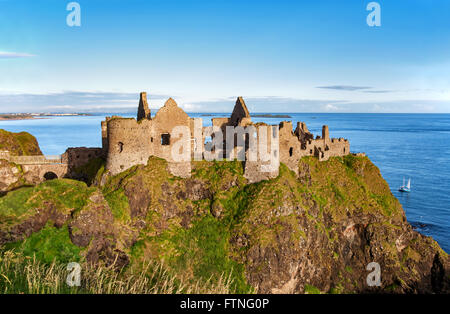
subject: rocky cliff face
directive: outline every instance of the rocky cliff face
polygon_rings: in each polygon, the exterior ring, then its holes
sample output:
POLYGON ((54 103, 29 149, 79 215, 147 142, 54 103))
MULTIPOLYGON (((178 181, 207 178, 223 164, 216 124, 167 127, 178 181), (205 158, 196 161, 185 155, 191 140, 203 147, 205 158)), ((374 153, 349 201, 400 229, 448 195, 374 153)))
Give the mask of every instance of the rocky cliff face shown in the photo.
POLYGON ((6 192, 27 184, 33 184, 32 180, 26 176, 21 166, 10 162, 2 158, 2 152, 6 151, 13 156, 21 156, 42 155, 39 145, 35 137, 26 132, 14 133, 0 129, 0 195, 6 192))
POLYGON ((7 248, 12 246, 27 253, 38 252, 44 260, 55 256, 62 261, 78 260, 96 263, 100 262, 139 266, 146 260, 161 260, 179 278, 214 280, 225 274, 233 278, 233 289, 237 292, 257 291, 261 293, 343 293, 354 292, 439 293, 450 292, 450 264, 448 256, 435 241, 414 231, 406 221, 404 211, 375 166, 365 157, 346 156, 333 158, 323 163, 311 157, 301 159, 296 174, 282 164, 278 178, 248 185, 240 162, 193 162, 192 177, 184 180, 170 175, 165 160, 150 157, 147 166, 137 166, 110 178, 100 170, 91 188, 80 182, 65 179, 46 182, 37 186, 19 189, 0 198, 0 244, 7 248), (366 280, 370 272, 365 268, 373 261, 381 266, 381 287, 368 287, 366 280))
POLYGON ((4 159, 0 159, 0 194, 18 187, 23 185, 25 179, 23 171, 21 166, 11 163, 4 159))
POLYGON ((38 155, 42 155, 39 145, 35 137, 29 133, 25 132, 16 133, 10 132, 0 129, 0 151, 9 151, 12 155, 25 156, 38 155))

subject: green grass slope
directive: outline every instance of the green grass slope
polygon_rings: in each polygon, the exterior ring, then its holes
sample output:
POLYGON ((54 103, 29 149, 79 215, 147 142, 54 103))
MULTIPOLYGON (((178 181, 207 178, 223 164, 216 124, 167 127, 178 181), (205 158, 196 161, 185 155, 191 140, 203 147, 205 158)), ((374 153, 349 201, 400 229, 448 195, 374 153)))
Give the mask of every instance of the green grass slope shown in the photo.
MULTIPOLYGON (((4 253, 32 257, 46 267, 53 262, 64 263, 69 261, 115 267, 118 280, 130 272, 141 274, 144 283, 152 273, 148 266, 163 268, 173 287, 172 292, 195 292, 198 285, 208 287, 207 291, 243 293, 255 292, 268 293, 440 292, 448 290, 448 257, 431 238, 416 233, 407 222, 402 208, 377 169, 367 157, 349 156, 321 162, 314 158, 302 158, 297 174, 281 164, 279 177, 249 185, 243 175, 242 162, 193 162, 192 178, 183 179, 170 175, 165 160, 151 157, 146 165, 137 166, 109 178, 101 167, 92 187, 74 180, 57 180, 46 182, 35 187, 16 190, 0 198, 0 244, 4 253), (368 287, 366 283, 367 272, 366 267, 371 262, 379 263, 383 271, 382 287, 368 287)), ((0 275, 0 288, 9 284, 0 275)), ((154 279, 150 286, 159 286, 154 279)), ((86 286, 86 292, 96 292, 86 286)))

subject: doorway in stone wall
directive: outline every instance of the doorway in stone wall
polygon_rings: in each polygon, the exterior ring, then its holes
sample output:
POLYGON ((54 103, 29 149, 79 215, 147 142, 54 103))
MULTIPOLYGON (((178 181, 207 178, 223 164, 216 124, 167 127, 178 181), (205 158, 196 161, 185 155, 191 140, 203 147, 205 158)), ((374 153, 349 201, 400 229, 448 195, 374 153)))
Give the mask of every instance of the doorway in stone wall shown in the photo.
POLYGON ((54 172, 48 171, 50 172, 46 172, 44 175, 44 178, 47 182, 47 180, 51 180, 58 179, 58 177, 54 172))

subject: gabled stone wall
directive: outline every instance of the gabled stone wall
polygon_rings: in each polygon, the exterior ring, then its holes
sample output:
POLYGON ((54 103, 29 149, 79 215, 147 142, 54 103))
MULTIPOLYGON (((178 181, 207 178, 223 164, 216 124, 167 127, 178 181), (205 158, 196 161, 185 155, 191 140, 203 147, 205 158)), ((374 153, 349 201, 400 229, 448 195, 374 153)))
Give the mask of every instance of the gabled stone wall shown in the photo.
MULTIPOLYGON (((202 156, 205 151, 206 128, 202 129, 200 137, 194 133, 194 125, 202 120, 191 118, 170 98, 154 117, 151 117, 145 93, 141 93, 138 110, 137 119, 116 117, 107 118, 102 124, 102 146, 107 158, 106 169, 112 174, 117 174, 137 164, 146 164, 149 157, 154 156, 162 158, 168 161, 170 171, 175 175, 183 177, 190 177, 191 165, 189 161, 178 162, 172 158, 172 146, 181 138, 181 134, 172 134, 174 127, 179 126, 187 126, 191 132, 191 157, 194 158, 194 150, 202 156)), ((284 121, 275 127, 278 133, 278 143, 272 157, 276 159, 276 168, 268 172, 259 171, 267 165, 267 161, 262 160, 258 153, 258 159, 250 161, 248 155, 250 131, 246 136, 244 147, 237 147, 238 141, 236 136, 233 145, 236 151, 244 148, 245 154, 245 176, 252 182, 268 179, 278 175, 279 162, 285 163, 289 168, 296 172, 299 160, 305 156, 314 156, 322 161, 334 156, 343 156, 350 153, 350 146, 347 139, 330 139, 328 126, 323 126, 322 135, 315 138, 313 134, 309 132, 305 123, 299 122, 294 132, 292 122, 284 121)), ((230 118, 212 118, 212 126, 223 131, 223 152, 226 148, 227 127, 256 128, 256 138, 260 138, 264 123, 253 123, 250 114, 242 97, 238 97, 233 111, 230 118)), ((274 136, 268 136, 269 146, 274 136)))

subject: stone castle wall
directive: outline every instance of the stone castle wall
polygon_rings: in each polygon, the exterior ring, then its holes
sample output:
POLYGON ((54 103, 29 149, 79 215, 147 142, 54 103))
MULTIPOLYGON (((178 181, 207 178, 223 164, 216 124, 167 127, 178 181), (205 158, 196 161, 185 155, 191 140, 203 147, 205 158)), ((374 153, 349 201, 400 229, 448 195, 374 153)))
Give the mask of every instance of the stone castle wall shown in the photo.
POLYGON ((146 164, 149 157, 154 153, 152 142, 157 140, 151 136, 151 128, 152 120, 142 120, 138 122, 134 119, 112 118, 107 123, 107 140, 108 144, 106 164, 106 169, 110 171, 113 174, 121 172, 137 164, 146 164))
POLYGON ((77 148, 68 148, 62 156, 62 163, 67 163, 69 167, 69 170, 78 168, 86 164, 93 159, 98 158, 104 158, 104 151, 100 148, 75 147, 77 148))
MULTIPOLYGON (((198 119, 191 118, 170 98, 160 110, 152 118, 145 93, 141 93, 141 97, 139 103, 137 119, 116 117, 108 118, 102 122, 102 143, 107 162, 106 169, 112 174, 117 174, 137 164, 146 164, 149 157, 154 156, 167 160, 169 170, 172 174, 183 177, 189 177, 191 170, 191 162, 178 162, 172 158, 173 145, 179 140, 182 134, 172 134, 174 128, 178 126, 184 126, 189 128, 191 132, 191 158, 196 153, 202 157, 205 150, 205 140, 208 128, 203 128, 201 135, 194 134, 194 125, 198 119)), ((256 135, 248 134, 244 142, 244 147, 238 147, 238 141, 235 136, 234 145, 236 151, 243 149, 245 153, 245 175, 251 183, 278 176, 279 161, 285 164, 296 173, 299 160, 305 156, 314 156, 323 161, 335 156, 343 156, 350 153, 350 146, 347 139, 330 139, 328 126, 323 126, 322 135, 315 138, 304 123, 299 122, 294 132, 292 122, 285 121, 273 127, 278 133, 278 142, 277 147, 273 152, 273 156, 275 168, 269 171, 261 171, 261 169, 268 169, 268 161, 264 161, 259 154, 256 161, 250 161, 247 155, 249 146, 249 136, 255 136, 257 141, 261 134, 262 126, 269 126, 263 123, 254 124, 243 99, 239 97, 230 118, 212 118, 212 126, 222 130, 224 137, 223 151, 226 149, 227 127, 256 127, 256 135)), ((268 146, 275 137, 269 135, 268 140, 268 146)))
MULTIPOLYGON (((189 159, 203 159, 205 155, 205 138, 214 136, 211 132, 212 127, 196 128, 195 125, 201 125, 201 118, 191 118, 170 98, 153 118, 148 105, 146 93, 141 93, 138 110, 137 118, 108 117, 101 124, 102 148, 88 148, 84 147, 70 148, 61 156, 12 156, 6 151, 0 151, 0 158, 23 165, 35 182, 49 172, 53 172, 59 177, 71 177, 72 172, 95 158, 106 158, 106 170, 113 175, 139 164, 146 164, 150 155, 168 160, 168 170, 174 175, 188 178, 191 173, 191 163, 189 159), (173 134, 174 128, 181 126, 190 130, 189 142, 191 154, 187 156, 188 161, 173 160, 172 151, 181 146, 178 143, 183 134, 173 134)), ((213 128, 221 129, 223 136, 223 147, 218 149, 222 154, 217 151, 218 157, 230 159, 225 154, 227 147, 227 137, 232 138, 231 145, 235 159, 240 151, 244 160, 244 176, 252 183, 278 176, 280 162, 286 164, 293 172, 298 172, 298 161, 305 156, 313 156, 323 161, 335 156, 344 156, 350 153, 349 140, 330 138, 328 126, 323 126, 322 135, 315 138, 309 131, 305 123, 299 122, 294 132, 292 122, 284 121, 277 125, 270 126, 264 123, 253 123, 249 112, 242 97, 238 97, 230 118, 212 118, 213 128), (265 155, 258 148, 256 159, 249 155, 253 151, 249 149, 251 143, 258 143, 262 136, 267 139, 267 150, 265 155), (246 132, 244 138, 238 140, 236 130, 239 127, 246 132), (233 127, 234 133, 227 135, 227 127, 233 127)))
POLYGON ((74 170, 86 164, 93 159, 98 158, 104 158, 104 150, 101 148, 94 148, 78 147, 76 148, 69 148, 62 155, 48 156, 50 155, 20 156, 10 155, 10 153, 6 151, 0 152, 0 159, 2 159, 17 165, 20 165, 24 173, 24 177, 27 182, 35 184, 42 182, 50 178, 73 178, 74 170))
POLYGON ((256 133, 253 140, 257 142, 261 136, 267 139, 267 146, 265 151, 257 150, 257 157, 255 161, 249 155, 249 151, 246 152, 246 156, 244 172, 244 176, 251 183, 262 181, 277 177, 279 173, 280 156, 279 143, 276 143, 276 139, 279 138, 279 130, 277 125, 270 126, 263 124, 259 124, 254 126, 256 129, 256 133))
MULTIPOLYGON (((178 165, 172 158, 172 150, 173 146, 180 138, 182 134, 172 134, 173 129, 177 126, 183 126, 189 129, 193 133, 193 120, 180 108, 176 104, 171 98, 166 103, 157 113, 153 119, 143 118, 140 121, 132 118, 110 118, 106 120, 107 137, 104 141, 107 145, 107 160, 106 167, 112 174, 116 174, 138 164, 146 164, 149 157, 154 156, 164 159, 168 161, 173 172, 180 176, 189 176, 191 168, 189 163, 182 166, 178 165)), ((147 112, 147 108, 143 108, 141 112, 147 112)), ((146 101, 141 103, 146 105, 146 101)))

